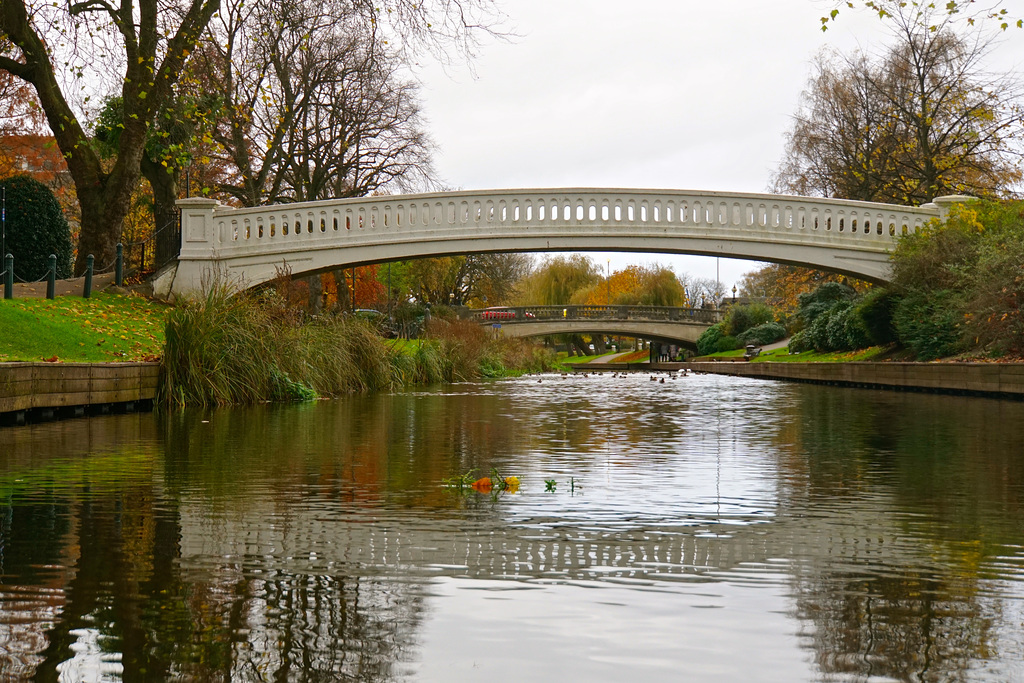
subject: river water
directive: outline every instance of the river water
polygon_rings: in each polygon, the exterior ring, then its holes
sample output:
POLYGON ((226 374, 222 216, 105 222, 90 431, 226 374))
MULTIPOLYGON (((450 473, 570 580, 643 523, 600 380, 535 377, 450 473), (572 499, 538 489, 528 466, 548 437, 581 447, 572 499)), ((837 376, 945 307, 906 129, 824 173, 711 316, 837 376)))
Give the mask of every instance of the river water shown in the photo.
POLYGON ((91 681, 139 680, 236 681, 1024 681, 1024 403, 824 387, 710 376, 654 381, 642 374, 625 377, 548 375, 292 405, 103 417, 0 430, 0 680, 91 681), (484 476, 493 468, 522 480, 517 494, 446 490, 441 479, 472 470, 484 476))

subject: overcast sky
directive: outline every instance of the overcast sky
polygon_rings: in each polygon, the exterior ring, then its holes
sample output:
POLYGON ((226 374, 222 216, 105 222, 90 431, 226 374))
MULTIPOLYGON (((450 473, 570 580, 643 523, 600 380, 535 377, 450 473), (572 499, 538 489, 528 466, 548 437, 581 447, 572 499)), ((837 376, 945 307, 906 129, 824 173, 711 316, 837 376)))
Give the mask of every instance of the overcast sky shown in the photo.
MULTIPOLYGON (((632 4, 616 0, 505 0, 502 6, 519 38, 482 46, 472 69, 425 64, 419 73, 427 125, 438 147, 436 166, 442 180, 454 189, 577 187, 654 188, 764 192, 783 151, 784 137, 808 77, 812 57, 823 48, 877 50, 887 39, 885 24, 870 14, 846 10, 831 30, 821 33, 819 18, 834 6, 827 0, 643 0, 632 4)), ((603 267, 610 258, 612 270, 636 262, 658 262, 701 277, 716 277, 714 258, 628 254, 592 255, 603 267)), ((1024 36, 1009 32, 993 54, 993 69, 1018 69, 1024 62, 1024 36)), ((721 259, 721 278, 727 289, 757 263, 721 259)))

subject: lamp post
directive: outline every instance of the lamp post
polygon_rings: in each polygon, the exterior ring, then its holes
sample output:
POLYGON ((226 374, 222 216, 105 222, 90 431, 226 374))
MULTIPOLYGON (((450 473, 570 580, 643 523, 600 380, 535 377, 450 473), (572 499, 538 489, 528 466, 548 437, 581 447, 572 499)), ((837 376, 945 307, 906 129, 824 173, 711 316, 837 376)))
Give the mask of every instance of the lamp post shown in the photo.
POLYGON ((737 286, 734 284, 732 288, 733 297, 733 301, 732 302, 734 306, 736 302, 737 286))

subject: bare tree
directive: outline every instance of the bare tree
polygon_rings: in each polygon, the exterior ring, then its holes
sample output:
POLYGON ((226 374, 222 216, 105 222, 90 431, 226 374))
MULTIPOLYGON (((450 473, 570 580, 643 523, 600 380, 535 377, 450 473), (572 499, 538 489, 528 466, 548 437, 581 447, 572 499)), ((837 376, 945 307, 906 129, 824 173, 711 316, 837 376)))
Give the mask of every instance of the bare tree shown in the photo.
POLYGON ((1007 75, 987 75, 982 67, 989 43, 977 33, 961 38, 944 24, 932 30, 932 24, 909 10, 903 16, 894 9, 895 45, 877 59, 858 53, 848 57, 826 54, 819 58, 787 142, 785 158, 772 180, 773 190, 793 193, 911 204, 921 204, 943 194, 1003 195, 1021 180, 1021 150, 1016 138, 1022 131, 1019 83, 1007 75))
POLYGON ((405 69, 414 49, 444 54, 446 45, 469 55, 476 34, 494 32, 486 22, 477 22, 474 14, 490 7, 488 0, 465 3, 437 0, 425 4, 402 0, 381 3, 299 0, 230 0, 212 26, 200 54, 211 89, 225 97, 225 106, 214 135, 224 161, 234 170, 216 189, 244 205, 366 195, 387 189, 425 189, 432 186, 431 143, 425 133, 417 99, 417 87, 405 69))

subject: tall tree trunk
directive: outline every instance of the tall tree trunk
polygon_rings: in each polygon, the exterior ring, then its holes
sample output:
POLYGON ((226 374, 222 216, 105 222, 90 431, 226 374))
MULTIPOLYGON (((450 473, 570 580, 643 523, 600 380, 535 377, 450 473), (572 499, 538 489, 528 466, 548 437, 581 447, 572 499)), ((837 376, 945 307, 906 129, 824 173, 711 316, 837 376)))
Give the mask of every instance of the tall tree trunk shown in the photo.
POLYGON ((310 313, 315 315, 320 313, 323 307, 323 303, 322 299, 323 291, 322 279, 320 274, 315 274, 306 278, 308 285, 308 309, 310 313))
POLYGON ((180 249, 180 240, 178 230, 178 212, 176 206, 178 191, 178 178, 181 172, 177 169, 170 171, 161 164, 155 162, 143 155, 141 164, 142 172, 151 186, 154 202, 153 208, 155 237, 155 264, 158 268, 177 256, 180 249))

